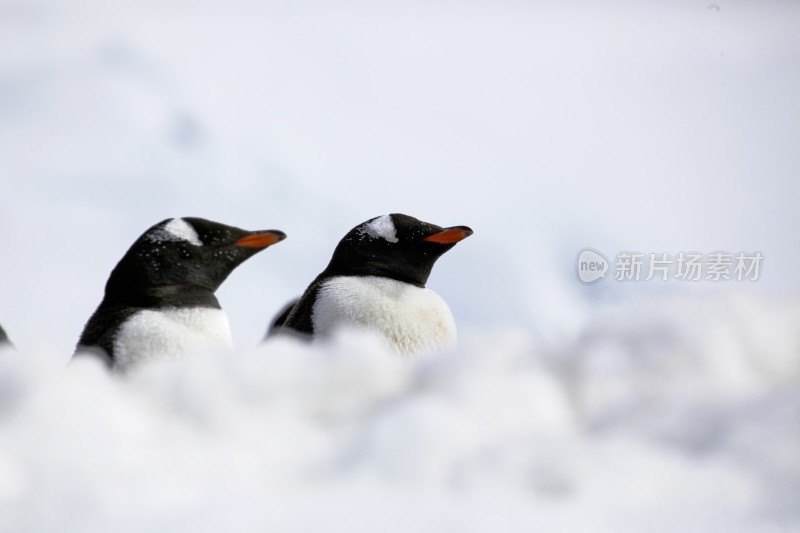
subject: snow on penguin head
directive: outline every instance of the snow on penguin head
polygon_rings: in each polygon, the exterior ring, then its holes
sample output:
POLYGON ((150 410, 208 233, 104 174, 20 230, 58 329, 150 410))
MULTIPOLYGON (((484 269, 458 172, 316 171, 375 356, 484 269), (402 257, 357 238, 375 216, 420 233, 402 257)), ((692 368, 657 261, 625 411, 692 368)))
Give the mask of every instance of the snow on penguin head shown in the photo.
POLYGON ((365 234, 373 238, 382 238, 391 243, 397 243, 398 239, 396 235, 396 230, 394 224, 390 215, 382 215, 362 224, 357 229, 360 233, 365 234))
POLYGON ((197 246, 202 246, 203 242, 200 239, 196 229, 188 222, 182 218, 173 218, 145 233, 144 238, 152 242, 177 241, 184 241, 197 246))

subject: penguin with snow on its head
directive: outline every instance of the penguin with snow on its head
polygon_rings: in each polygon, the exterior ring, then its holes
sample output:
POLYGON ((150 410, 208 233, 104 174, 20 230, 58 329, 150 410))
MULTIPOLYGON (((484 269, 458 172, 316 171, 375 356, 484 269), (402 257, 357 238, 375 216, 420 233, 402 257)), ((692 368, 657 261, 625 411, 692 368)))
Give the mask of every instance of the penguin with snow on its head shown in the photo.
POLYGON ((456 339, 456 327, 451 311, 442 298, 425 285, 437 259, 473 232, 467 226, 440 227, 403 214, 389 214, 370 219, 354 228, 339 242, 327 267, 316 278, 298 300, 287 305, 273 321, 268 336, 280 333, 289 333, 305 337, 324 337, 340 327, 351 327, 376 331, 381 334, 396 351, 402 354, 413 354, 429 350, 451 349, 456 339))
POLYGON ((104 298, 84 328, 75 353, 92 352, 100 356, 113 368, 124 371, 147 360, 176 357, 195 351, 232 345, 229 322, 214 293, 236 267, 263 249, 284 239, 286 234, 277 230, 249 231, 200 218, 170 218, 153 226, 137 239, 112 271, 106 285, 104 298))

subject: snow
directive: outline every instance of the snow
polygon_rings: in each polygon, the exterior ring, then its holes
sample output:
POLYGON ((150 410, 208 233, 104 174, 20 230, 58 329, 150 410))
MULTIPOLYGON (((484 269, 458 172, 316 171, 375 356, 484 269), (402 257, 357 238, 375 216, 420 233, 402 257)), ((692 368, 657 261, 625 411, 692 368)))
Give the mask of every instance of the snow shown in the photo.
POLYGON ((363 224, 359 230, 360 234, 365 234, 375 239, 382 238, 389 242, 394 243, 398 242, 398 238, 396 236, 396 230, 394 224, 390 215, 383 215, 363 224))
POLYGON ((0 22, 0 321, 16 347, 0 349, 0 531, 284 530, 299 531, 684 531, 781 532, 800 530, 798 400, 799 180, 800 69, 800 5, 795 2, 674 2, 413 2, 379 5, 347 0, 150 2, 1 0, 0 22), (216 293, 229 318, 236 351, 147 365, 124 378, 110 377, 91 361, 68 362, 83 325, 101 300, 107 275, 138 236, 155 222, 187 213, 243 228, 281 228, 290 238, 237 268, 216 293), (398 211, 438 225, 456 219, 477 233, 438 260, 427 285, 448 303, 460 332, 456 352, 400 361, 370 336, 348 334, 330 344, 303 346, 283 338, 258 347, 270 319, 326 266, 338 240, 362 220, 398 211), (718 250, 760 252, 764 258, 758 282, 615 281, 613 261, 619 251, 709 254, 718 250), (578 280, 575 258, 587 248, 610 260, 606 276, 589 285, 578 280))
POLYGON ((202 246, 203 244, 199 237, 196 230, 188 222, 181 218, 174 218, 168 222, 162 227, 157 228, 147 233, 146 238, 151 241, 155 242, 172 241, 184 241, 196 246, 202 246))
POLYGON ((596 317, 581 338, 557 344, 544 343, 520 329, 487 330, 466 335, 457 351, 414 358, 398 358, 374 335, 346 331, 328 343, 310 344, 279 337, 255 349, 238 349, 235 354, 203 354, 141 366, 123 377, 109 375, 89 357, 64 367, 37 354, 0 354, 0 511, 3 531, 128 531, 181 529, 207 531, 222 529, 316 531, 409 531, 527 531, 540 529, 577 532, 794 531, 800 524, 795 492, 800 488, 800 337, 800 301, 775 302, 751 297, 729 297, 702 301, 674 299, 596 317), (736 371, 723 373, 721 355, 736 371))

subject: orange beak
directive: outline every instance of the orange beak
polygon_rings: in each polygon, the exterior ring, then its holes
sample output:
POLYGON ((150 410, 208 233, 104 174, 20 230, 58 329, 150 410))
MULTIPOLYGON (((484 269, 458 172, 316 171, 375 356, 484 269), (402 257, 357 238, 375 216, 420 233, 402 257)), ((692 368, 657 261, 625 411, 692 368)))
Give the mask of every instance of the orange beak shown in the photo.
POLYGON ((274 230, 269 230, 267 231, 263 231, 255 232, 240 239, 235 242, 234 245, 252 248, 265 248, 281 241, 286 238, 286 234, 280 231, 274 230))
POLYGON ((443 244, 449 244, 458 242, 473 234, 473 230, 465 226, 456 226, 454 227, 446 228, 441 231, 422 239, 425 241, 443 244))

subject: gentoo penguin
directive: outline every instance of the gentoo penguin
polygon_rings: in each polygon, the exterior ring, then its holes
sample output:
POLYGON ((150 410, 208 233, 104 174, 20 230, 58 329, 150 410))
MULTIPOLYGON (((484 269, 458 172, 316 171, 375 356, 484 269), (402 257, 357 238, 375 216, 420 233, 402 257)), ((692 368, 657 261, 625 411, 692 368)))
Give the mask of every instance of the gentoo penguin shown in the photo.
POLYGON ((7 347, 11 346, 11 342, 7 336, 7 335, 1 325, 0 328, 0 348, 7 347))
POLYGON ((263 249, 284 239, 285 233, 274 230, 251 232, 200 218, 174 218, 158 222, 137 239, 112 271, 106 285, 104 298, 84 328, 76 349, 76 354, 89 351, 99 355, 116 370, 124 370, 143 361, 165 357, 174 357, 199 349, 232 345, 228 320, 214 293, 231 272, 244 261, 263 249))
POLYGON ((370 219, 354 228, 339 242, 327 267, 316 278, 298 300, 287 305, 273 321, 268 336, 277 333, 292 333, 307 337, 323 337, 338 327, 345 326, 374 330, 382 334, 396 351, 403 354, 412 354, 427 350, 447 349, 455 343, 456 327, 449 308, 442 298, 425 286, 436 260, 460 241, 474 233, 466 225, 443 228, 403 214, 389 214, 370 219))

